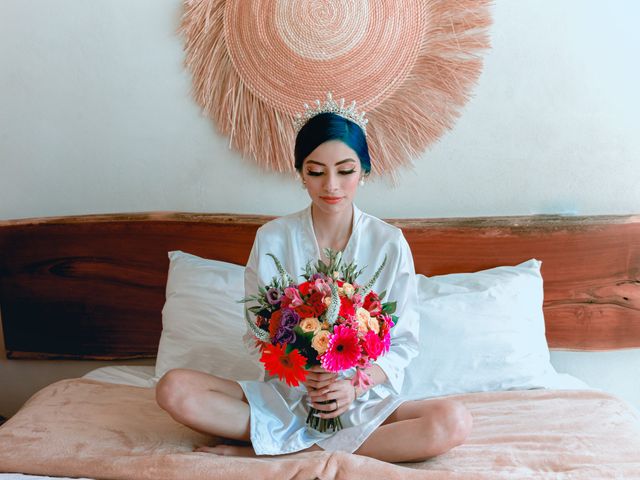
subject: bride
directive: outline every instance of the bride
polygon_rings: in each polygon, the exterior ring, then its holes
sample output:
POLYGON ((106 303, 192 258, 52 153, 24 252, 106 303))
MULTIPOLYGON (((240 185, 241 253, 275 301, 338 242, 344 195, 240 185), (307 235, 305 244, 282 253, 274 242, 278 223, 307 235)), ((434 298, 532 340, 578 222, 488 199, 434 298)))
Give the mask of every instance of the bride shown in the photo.
MULTIPOLYGON (((365 389, 354 387, 349 379, 354 369, 336 375, 319 366, 310 369, 304 384, 294 388, 267 374, 264 381, 235 381, 192 370, 177 369, 166 372, 156 387, 157 403, 177 421, 201 432, 230 439, 226 444, 199 447, 198 451, 224 455, 275 455, 314 450, 343 451, 363 455, 390 462, 418 462, 443 453, 464 442, 472 427, 472 416, 461 403, 450 399, 406 400, 401 396, 405 368, 418 352, 419 319, 414 307, 417 300, 416 279, 411 252, 401 230, 357 209, 353 199, 370 171, 371 165, 366 139, 366 119, 353 108, 334 102, 329 94, 324 104, 306 112, 296 120, 295 166, 312 202, 303 210, 268 222, 258 230, 245 271, 245 297, 255 294, 259 285, 267 285, 278 272, 267 253, 274 254, 294 278, 301 273, 309 260, 325 259, 324 248, 341 251, 345 262, 355 261, 363 269, 362 278, 371 278, 376 267, 387 257, 386 265, 373 287, 376 292, 386 291, 386 300, 397 302, 398 323, 391 331, 390 352, 376 360, 368 370, 372 385, 365 389), (320 418, 340 417, 344 429, 323 434, 305 424, 311 406, 320 411, 320 418)), ((248 330, 243 340, 257 363, 259 352, 248 330)))

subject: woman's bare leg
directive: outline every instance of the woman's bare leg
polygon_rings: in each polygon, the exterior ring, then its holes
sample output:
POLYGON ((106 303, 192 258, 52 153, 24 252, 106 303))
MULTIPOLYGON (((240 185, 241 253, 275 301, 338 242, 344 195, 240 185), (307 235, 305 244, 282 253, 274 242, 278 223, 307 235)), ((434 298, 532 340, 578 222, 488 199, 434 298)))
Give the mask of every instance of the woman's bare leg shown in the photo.
MULTIPOLYGON (((402 404, 360 447, 355 453, 391 462, 420 461, 443 453, 465 441, 470 431, 472 423, 471 415, 460 402, 444 399, 412 401, 402 404)), ((177 421, 199 432, 250 443, 250 409, 241 387, 237 382, 191 370, 178 369, 167 372, 156 386, 157 403, 177 421)), ((254 456, 255 452, 251 446, 219 445, 214 447, 200 447, 199 451, 228 455, 254 456)), ((323 450, 315 445, 304 451, 323 450)))
POLYGON ((368 438, 355 453, 390 462, 419 462, 431 457, 439 455, 464 442, 472 428, 472 419, 471 415, 461 402, 443 399, 441 400, 428 400, 410 401, 403 404, 379 427, 368 438))
MULTIPOLYGON (((242 389, 237 382, 193 370, 175 369, 168 372, 161 378, 156 387, 156 399, 159 406, 165 410, 177 421, 199 432, 245 442, 249 446, 223 444, 212 447, 200 446, 197 451, 226 455, 243 456, 256 456, 255 452, 250 445, 250 408, 242 389)), ((309 451, 322 449, 314 445, 309 451)))
POLYGON ((160 407, 167 411, 175 420, 197 431, 236 440, 249 441, 250 437, 250 409, 240 385, 236 382, 197 371, 184 369, 175 369, 169 371, 161 378, 156 387, 156 400, 160 407))

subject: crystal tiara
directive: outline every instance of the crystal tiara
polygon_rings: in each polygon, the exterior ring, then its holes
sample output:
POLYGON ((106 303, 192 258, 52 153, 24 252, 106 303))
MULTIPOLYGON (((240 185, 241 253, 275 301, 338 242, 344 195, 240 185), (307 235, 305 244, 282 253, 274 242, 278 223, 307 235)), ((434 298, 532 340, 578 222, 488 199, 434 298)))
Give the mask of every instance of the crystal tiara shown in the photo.
POLYGON ((333 100, 332 93, 327 91, 327 99, 322 105, 320 100, 315 100, 315 108, 310 108, 308 104, 304 104, 305 112, 296 114, 293 123, 296 135, 307 122, 307 121, 319 114, 330 112, 341 116, 357 124, 366 136, 366 125, 369 121, 365 118, 365 112, 357 113, 355 106, 355 99, 348 108, 344 107, 345 100, 342 98, 339 103, 333 100))

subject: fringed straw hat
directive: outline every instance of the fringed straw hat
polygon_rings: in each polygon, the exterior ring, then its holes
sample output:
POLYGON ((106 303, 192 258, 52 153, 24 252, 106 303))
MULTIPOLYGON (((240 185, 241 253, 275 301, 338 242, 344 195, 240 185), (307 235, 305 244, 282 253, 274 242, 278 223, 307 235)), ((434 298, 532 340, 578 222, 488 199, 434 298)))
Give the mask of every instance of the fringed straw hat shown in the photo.
POLYGON ((392 174, 397 167, 408 165, 453 124, 479 75, 482 65, 479 53, 488 46, 489 0, 187 0, 180 30, 186 40, 186 64, 193 74, 194 96, 222 133, 229 136, 231 145, 266 169, 293 173, 294 116, 315 99, 324 100, 329 90, 336 99, 344 98, 348 104, 355 100, 359 110, 367 111, 367 135, 374 174, 392 174))

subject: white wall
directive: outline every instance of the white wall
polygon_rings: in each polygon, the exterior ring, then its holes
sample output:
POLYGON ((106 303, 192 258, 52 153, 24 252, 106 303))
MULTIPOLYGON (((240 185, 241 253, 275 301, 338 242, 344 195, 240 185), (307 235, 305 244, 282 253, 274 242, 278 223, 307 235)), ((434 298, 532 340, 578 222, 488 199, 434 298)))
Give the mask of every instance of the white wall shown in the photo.
MULTIPOLYGON (((181 14, 181 0, 1 0, 0 5, 0 219, 74 214, 162 210, 283 214, 306 205, 307 199, 294 178, 262 172, 227 146, 227 139, 220 136, 190 96, 190 77, 183 67, 182 40, 175 34, 181 14)), ((487 54, 484 72, 472 98, 454 129, 417 161, 415 170, 402 172, 397 189, 380 180, 365 186, 359 195, 359 207, 380 217, 432 217, 553 213, 601 214, 640 213, 640 139, 636 118, 640 105, 640 69, 638 62, 640 3, 630 0, 603 2, 599 0, 495 0, 492 50, 487 54)), ((619 393, 640 406, 640 388, 636 381, 625 381, 622 368, 640 369, 640 352, 630 351, 599 354, 554 353, 554 360, 563 370, 578 374, 593 384, 619 393)), ((25 364, 0 360, 0 379, 25 377, 25 364)))

